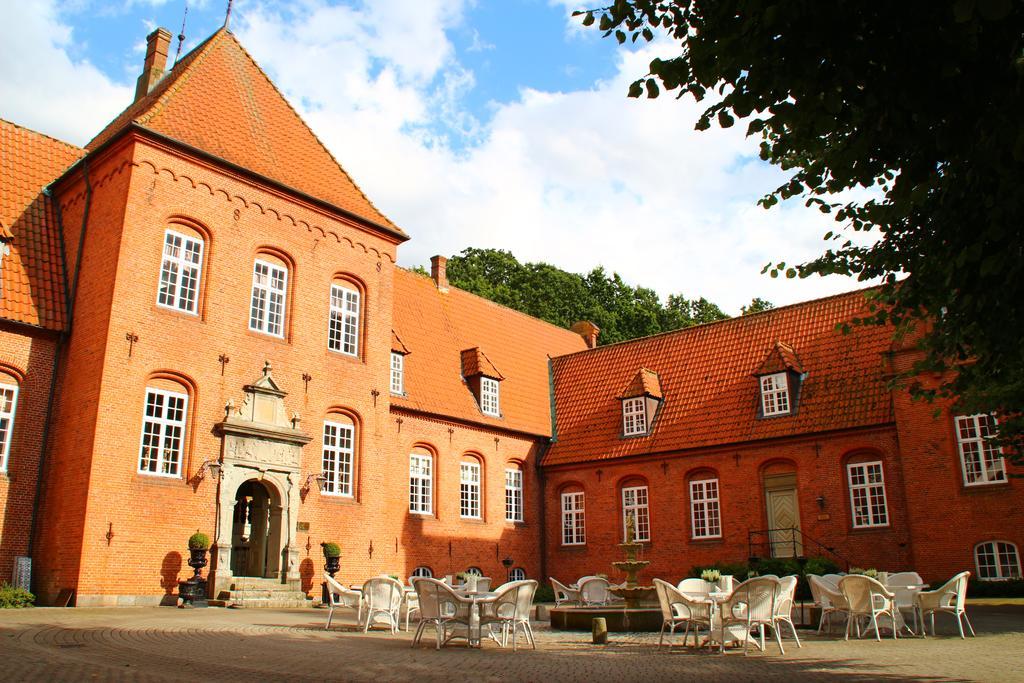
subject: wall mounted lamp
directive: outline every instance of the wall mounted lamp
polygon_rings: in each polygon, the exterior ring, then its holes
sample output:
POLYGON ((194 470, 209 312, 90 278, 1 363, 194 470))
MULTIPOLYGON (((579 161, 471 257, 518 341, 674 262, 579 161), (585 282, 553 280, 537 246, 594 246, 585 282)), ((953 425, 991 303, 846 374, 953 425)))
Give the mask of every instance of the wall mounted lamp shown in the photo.
POLYGON ((199 480, 205 478, 205 473, 208 471, 215 478, 222 478, 223 474, 222 468, 222 464, 217 458, 212 458, 203 462, 196 473, 196 476, 199 480))
POLYGON ((311 481, 315 481, 319 492, 323 492, 326 484, 327 478, 325 474, 321 472, 317 473, 312 473, 307 476, 303 486, 303 490, 308 492, 311 488, 311 481))
POLYGON ((820 510, 824 510, 826 505, 826 500, 824 496, 820 494, 815 500, 820 510))

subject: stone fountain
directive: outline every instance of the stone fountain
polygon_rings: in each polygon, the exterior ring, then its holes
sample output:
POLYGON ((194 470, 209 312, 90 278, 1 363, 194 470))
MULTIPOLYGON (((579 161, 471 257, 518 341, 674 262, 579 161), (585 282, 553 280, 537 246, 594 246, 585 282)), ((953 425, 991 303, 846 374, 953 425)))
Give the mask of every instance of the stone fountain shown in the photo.
POLYGON ((626 542, 618 544, 623 550, 626 556, 626 561, 612 562, 612 566, 626 573, 626 581, 624 586, 611 588, 610 592, 625 600, 626 609, 639 609, 642 603, 653 599, 656 593, 654 586, 639 586, 637 580, 637 572, 648 565, 650 561, 637 559, 639 551, 643 548, 643 544, 635 541, 635 520, 633 514, 628 514, 626 521, 626 542))

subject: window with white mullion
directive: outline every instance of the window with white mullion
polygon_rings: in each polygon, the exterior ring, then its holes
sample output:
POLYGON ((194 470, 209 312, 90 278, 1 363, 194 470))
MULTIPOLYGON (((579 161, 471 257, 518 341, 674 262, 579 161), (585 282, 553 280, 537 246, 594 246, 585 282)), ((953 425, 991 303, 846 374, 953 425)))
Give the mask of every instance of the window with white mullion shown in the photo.
POLYGON ((646 407, 644 397, 633 398, 622 400, 623 422, 623 434, 627 436, 643 434, 647 433, 646 407))
POLYGON ((695 480, 690 483, 691 515, 692 538, 715 538, 721 536, 721 527, 719 493, 719 483, 717 479, 709 479, 705 480, 695 480))
POLYGON ((848 470, 853 526, 857 528, 883 526, 888 525, 888 517, 883 470, 881 462, 849 464, 848 470))
POLYGON ((480 464, 473 462, 461 462, 460 467, 460 516, 464 518, 481 519, 481 497, 480 474, 480 464))
POLYGON ((786 373, 782 372, 760 377, 762 405, 762 411, 764 416, 788 414, 790 410, 789 394, 786 373))
POLYGON ((397 395, 404 395, 404 357, 401 353, 392 352, 390 366, 390 393, 397 395))
POLYGON ((158 305, 191 313, 196 313, 202 262, 202 254, 203 244, 201 240, 167 229, 165 233, 164 247, 160 275, 160 283, 158 291, 158 305))
POLYGON ((497 380, 486 377, 481 377, 480 383, 481 399, 481 409, 484 414, 500 418, 499 384, 497 380))
POLYGON ((354 429, 353 425, 329 421, 325 421, 323 435, 323 450, 322 455, 323 473, 326 478, 323 490, 325 494, 349 497, 353 496, 353 457, 354 429))
POLYGON ((0 450, 0 471, 6 471, 8 463, 12 440, 13 427, 17 403, 19 386, 8 384, 0 384, 0 450))
POLYGON ((1015 579, 1021 578, 1021 569, 1017 547, 1013 543, 1001 541, 992 541, 976 545, 975 554, 979 580, 996 581, 1015 579))
POLYGON ((147 389, 144 409, 139 466, 140 473, 171 477, 180 476, 180 467, 185 431, 185 422, 188 398, 186 394, 157 389, 147 389))
POLYGON ((420 514, 432 514, 432 459, 429 455, 415 454, 410 454, 410 493, 409 506, 410 512, 420 514))
POLYGON ((521 469, 508 469, 505 471, 506 479, 506 521, 513 522, 521 522, 524 520, 523 513, 523 473, 521 469))
POLYGON ((627 527, 628 519, 632 516, 634 524, 634 541, 641 542, 650 542, 650 533, 648 491, 646 486, 622 488, 623 532, 623 540, 627 541, 627 527))
POLYGON ((572 492, 561 494, 562 512, 562 545, 585 545, 584 492, 572 492))
POLYGON ((965 485, 972 486, 1006 482, 1005 464, 1002 451, 991 438, 995 434, 996 420, 991 414, 977 414, 969 416, 959 416, 955 418, 958 446, 965 485))
POLYGON ((254 265, 252 295, 249 326, 252 330, 283 338, 286 301, 287 269, 269 262, 257 259, 254 265))
POLYGON ((332 284, 330 299, 329 332, 328 344, 329 349, 353 356, 357 356, 359 351, 359 330, 360 296, 359 292, 353 288, 337 284, 332 284))

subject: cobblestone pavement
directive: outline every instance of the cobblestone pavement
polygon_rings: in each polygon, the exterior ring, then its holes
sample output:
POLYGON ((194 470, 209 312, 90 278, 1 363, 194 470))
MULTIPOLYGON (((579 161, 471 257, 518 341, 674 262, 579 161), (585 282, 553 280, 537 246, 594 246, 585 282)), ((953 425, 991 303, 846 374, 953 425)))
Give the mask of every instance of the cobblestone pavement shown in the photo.
POLYGON ((488 641, 480 651, 454 645, 436 652, 432 643, 412 650, 410 633, 393 636, 383 629, 364 634, 355 630, 353 614, 337 620, 329 632, 323 630, 327 613, 313 610, 183 610, 171 608, 52 609, 5 610, 0 613, 0 681, 166 681, 170 680, 257 681, 269 680, 566 681, 646 681, 699 679, 703 681, 777 681, 834 679, 849 681, 945 680, 1024 681, 1024 607, 986 605, 969 609, 978 637, 964 641, 950 635, 952 620, 941 620, 939 638, 844 642, 840 636, 828 638, 806 633, 802 650, 790 639, 785 639, 786 655, 780 656, 776 645, 769 645, 767 655, 729 652, 722 656, 679 646, 669 652, 656 650, 658 634, 612 634, 609 646, 592 646, 587 633, 557 632, 536 624, 538 649, 512 652, 488 641))

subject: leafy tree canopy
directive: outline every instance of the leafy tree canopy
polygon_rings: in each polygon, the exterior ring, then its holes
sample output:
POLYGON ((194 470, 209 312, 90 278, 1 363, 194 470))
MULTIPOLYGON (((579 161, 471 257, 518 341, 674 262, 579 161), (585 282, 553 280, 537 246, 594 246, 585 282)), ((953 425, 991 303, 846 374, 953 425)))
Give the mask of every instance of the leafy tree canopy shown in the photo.
POLYGON ((562 327, 569 327, 580 320, 588 320, 600 327, 599 343, 606 344, 728 318, 718 306, 702 297, 691 300, 679 295, 670 295, 664 305, 652 289, 627 285, 617 273, 608 274, 601 266, 584 275, 567 272, 546 263, 520 263, 509 251, 468 248, 447 261, 447 276, 452 285, 562 327))
POLYGON ((919 334, 925 358, 902 378, 919 397, 956 396, 960 412, 999 412, 1001 438, 1024 455, 1024 191, 1024 3, 1017 0, 907 0, 900 2, 824 2, 817 0, 617 0, 609 7, 579 12, 584 25, 594 25, 619 41, 653 40, 659 32, 681 46, 676 57, 652 60, 649 73, 632 84, 628 95, 656 97, 665 89, 707 103, 695 126, 701 131, 715 124, 726 128, 745 118, 748 135, 760 136, 761 157, 791 174, 787 182, 760 200, 765 209, 793 196, 835 218, 839 226, 825 237, 831 244, 820 257, 800 265, 772 264, 765 271, 790 277, 838 273, 884 281, 869 323, 894 323, 898 334, 919 334), (925 370, 944 372, 940 389, 926 389, 914 380, 925 370), (871 231, 877 239, 873 246, 859 246, 849 239, 850 231, 871 231), (860 188, 867 200, 841 201, 836 194, 860 188))

